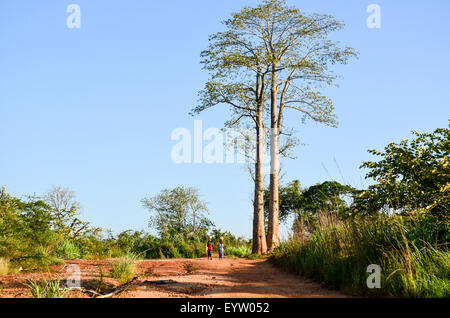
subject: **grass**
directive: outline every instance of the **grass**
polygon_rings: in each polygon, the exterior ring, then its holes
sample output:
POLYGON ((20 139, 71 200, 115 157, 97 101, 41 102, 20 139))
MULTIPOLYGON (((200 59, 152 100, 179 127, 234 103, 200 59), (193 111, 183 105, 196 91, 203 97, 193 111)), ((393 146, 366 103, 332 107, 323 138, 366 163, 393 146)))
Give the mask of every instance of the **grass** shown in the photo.
POLYGON ((450 254, 446 246, 433 246, 422 239, 412 236, 416 228, 409 227, 402 217, 390 217, 364 218, 352 220, 341 221, 324 214, 319 216, 317 229, 309 236, 298 236, 293 238, 288 242, 282 244, 272 253, 272 258, 275 263, 285 269, 314 279, 353 294, 375 296, 412 297, 450 297, 450 254), (371 264, 378 264, 381 268, 381 289, 369 289, 366 284, 366 280, 369 274, 366 267, 371 264))
POLYGON ((10 263, 8 259, 4 258, 0 258, 0 276, 8 275, 9 271, 10 271, 10 263))
POLYGON ((246 257, 246 258, 250 260, 262 259, 267 258, 269 257, 266 255, 255 254, 251 254, 246 257))
POLYGON ((32 296, 32 298, 64 298, 64 296, 68 290, 65 288, 60 288, 60 279, 52 280, 50 276, 50 280, 43 279, 39 281, 33 280, 27 280, 27 283, 23 284, 29 288, 32 296))
POLYGON ((115 278, 120 284, 124 284, 129 282, 136 277, 137 270, 136 263, 137 257, 130 253, 120 257, 113 262, 110 271, 111 277, 115 278))
POLYGON ((76 259, 81 257, 80 251, 76 245, 68 240, 64 240, 57 248, 56 252, 57 256, 63 259, 76 259))
POLYGON ((232 247, 227 247, 225 251, 228 256, 234 256, 240 258, 244 258, 249 257, 252 253, 252 251, 250 247, 249 246, 241 245, 242 246, 232 247))

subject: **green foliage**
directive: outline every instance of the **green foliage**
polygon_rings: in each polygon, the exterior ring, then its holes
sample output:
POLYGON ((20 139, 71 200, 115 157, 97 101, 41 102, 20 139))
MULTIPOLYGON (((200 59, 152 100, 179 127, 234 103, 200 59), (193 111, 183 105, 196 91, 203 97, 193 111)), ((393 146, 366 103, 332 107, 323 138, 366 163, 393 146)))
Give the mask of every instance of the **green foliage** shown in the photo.
MULTIPOLYGON (((211 224, 200 217, 203 207, 203 203, 197 200, 197 191, 188 191, 183 194, 194 195, 184 202, 189 205, 186 225, 179 228, 173 226, 170 231, 162 232, 158 238, 142 231, 125 231, 117 235, 110 234, 104 235, 96 229, 83 228, 77 235, 61 234, 66 228, 63 221, 59 226, 55 226, 55 208, 35 197, 30 197, 25 200, 19 199, 8 193, 3 187, 0 192, 0 255, 2 271, 6 273, 6 268, 22 268, 27 271, 45 269, 52 265, 63 263, 62 259, 73 259, 77 258, 92 259, 119 258, 121 262, 115 265, 117 273, 126 272, 127 266, 125 260, 129 260, 131 254, 141 258, 197 258, 205 255, 205 246, 208 236, 207 232, 211 224), (193 218, 194 212, 196 216, 195 222, 193 218)), ((219 237, 224 237, 227 246, 249 245, 249 242, 241 238, 237 238, 230 233, 215 229, 213 232, 214 240, 218 241, 219 237)))
MULTIPOLYGON (((71 259, 85 256, 85 252, 90 246, 84 243, 89 240, 88 234, 93 232, 84 226, 79 235, 61 235, 61 227, 57 226, 57 221, 60 216, 52 207, 38 197, 28 197, 24 199, 17 198, 12 195, 7 193, 3 186, 0 191, 0 257, 8 258, 15 267, 23 267, 24 270, 32 270, 45 268, 51 265, 62 263, 61 258, 71 259)), ((74 224, 78 224, 74 218, 74 224)))
POLYGON ((111 235, 111 234, 106 238, 99 234, 90 234, 92 235, 83 236, 71 241, 79 249, 80 253, 80 258, 91 259, 102 259, 114 257, 118 257, 122 255, 127 252, 126 250, 122 251, 116 243, 116 238, 111 235))
MULTIPOLYGON (((279 191, 280 217, 280 221, 285 221, 291 215, 295 215, 294 228, 298 222, 308 222, 310 226, 313 226, 316 215, 322 211, 334 211, 339 217, 344 218, 350 213, 353 199, 359 192, 359 191, 349 186, 341 184, 335 181, 327 181, 320 184, 317 184, 305 189, 301 189, 298 179, 284 186, 280 186, 279 191)), ((265 200, 264 204, 266 219, 267 219, 269 207, 269 189, 265 189, 265 200)))
POLYGON ((160 235, 168 235, 182 233, 193 233, 200 230, 206 230, 214 224, 204 215, 208 213, 206 202, 200 200, 200 196, 196 188, 179 186, 173 189, 164 189, 157 196, 142 199, 143 206, 153 213, 149 225, 157 229, 160 235))
POLYGON ((255 254, 257 253, 249 255, 246 258, 250 260, 263 259, 268 258, 268 256, 267 255, 255 254))
POLYGON ((417 225, 421 224, 423 220, 415 216, 404 217, 397 215, 390 217, 383 215, 371 217, 358 217, 356 221, 351 219, 339 220, 334 215, 319 215, 319 225, 315 232, 308 237, 297 237, 286 243, 281 244, 273 253, 272 258, 277 264, 287 269, 350 292, 365 295, 405 297, 450 297, 449 263, 450 254, 446 246, 433 246, 424 241, 424 237, 418 234, 417 225), (381 289, 368 289, 366 285, 367 274, 366 269, 369 264, 378 264, 382 267, 381 289))
POLYGON ((450 240, 449 203, 450 178, 449 161, 449 129, 438 129, 432 133, 419 134, 415 131, 416 138, 411 141, 405 140, 398 144, 392 143, 385 148, 384 152, 372 150, 369 152, 382 158, 377 162, 365 162, 362 167, 370 169, 366 177, 375 179, 376 183, 370 186, 367 191, 360 191, 330 183, 312 187, 306 191, 298 191, 294 184, 287 192, 291 196, 286 196, 294 207, 310 213, 312 218, 297 218, 295 237, 275 250, 272 256, 274 262, 287 269, 308 276, 336 287, 360 294, 405 297, 450 297, 450 256, 448 245, 450 240), (370 290, 366 286, 366 269, 369 264, 379 264, 382 269, 382 288, 370 290), (350 194, 354 201, 350 205, 343 204, 351 201, 339 201, 344 193, 350 194), (331 211, 327 214, 317 212, 331 211))
POLYGON ((50 207, 41 200, 35 197, 30 197, 25 200, 18 199, 7 193, 3 186, 0 192, 0 257, 8 258, 13 264, 20 265, 27 269, 55 264, 58 260, 52 256, 53 249, 57 240, 57 235, 51 228, 53 217, 50 207))
MULTIPOLYGON (((191 114, 197 114, 211 107, 222 104, 230 106, 232 111, 232 118, 226 122, 226 126, 235 126, 240 124, 242 118, 251 118, 256 121, 262 116, 262 111, 268 108, 267 102, 270 98, 269 88, 273 79, 279 92, 280 106, 279 129, 281 125, 283 108, 287 108, 299 111, 304 117, 333 126, 337 125, 332 101, 321 94, 320 87, 333 84, 337 76, 330 70, 330 66, 336 64, 346 64, 350 58, 358 55, 351 47, 340 47, 338 43, 328 39, 329 34, 342 29, 345 25, 328 14, 305 14, 295 7, 288 7, 284 0, 266 0, 256 7, 245 7, 224 22, 225 30, 210 36, 208 48, 201 53, 203 68, 210 72, 210 78, 199 95, 199 105, 192 110, 191 114)), ((286 144, 291 146, 296 144, 295 138, 289 137, 286 144)))
POLYGON ((398 144, 392 143, 385 147, 384 151, 368 150, 372 154, 381 158, 376 162, 364 162, 362 167, 370 169, 366 177, 375 179, 377 183, 369 187, 368 191, 364 192, 359 200, 359 210, 373 213, 383 209, 387 210, 391 209, 401 213, 406 213, 416 210, 424 210, 434 215, 445 222, 449 222, 450 192, 450 130, 446 128, 440 128, 431 133, 422 133, 414 132, 416 138, 410 141, 404 140, 398 144))
MULTIPOLYGON (((207 232, 198 232, 194 234, 185 234, 181 233, 177 234, 167 235, 157 238, 142 232, 133 232, 127 231, 127 235, 130 235, 134 237, 133 241, 140 244, 133 244, 130 240, 129 245, 123 240, 124 236, 122 232, 116 239, 112 239, 116 244, 120 244, 120 250, 125 251, 129 251, 142 257, 148 259, 171 258, 196 258, 205 256, 205 245, 207 241, 207 232)), ((212 232, 213 240, 216 246, 220 237, 224 238, 226 249, 241 246, 250 247, 250 241, 241 238, 237 238, 230 233, 221 231, 217 229, 212 232)))
POLYGON ((33 298, 64 298, 64 296, 68 290, 60 287, 60 279, 52 280, 50 276, 49 280, 44 279, 40 281, 32 280, 28 280, 24 285, 29 288, 33 298))
POLYGON ((219 229, 214 229, 212 232, 212 237, 214 242, 218 243, 220 238, 222 237, 227 246, 233 246, 250 245, 250 242, 244 238, 235 236, 228 231, 222 231, 219 229))
POLYGON ((58 186, 54 186, 42 196, 44 201, 50 209, 53 217, 52 223, 52 227, 59 235, 60 239, 75 239, 79 237, 97 233, 100 229, 91 227, 89 222, 82 221, 78 218, 80 206, 80 203, 75 200, 76 194, 69 189, 58 186))
POLYGON ((238 246, 234 247, 233 246, 227 247, 229 246, 225 247, 225 255, 231 256, 235 256, 240 258, 244 258, 248 257, 252 254, 252 250, 250 246, 240 245, 242 246, 238 246))
POLYGON ((59 244, 56 249, 56 253, 57 257, 64 259, 76 259, 81 257, 81 253, 79 248, 78 247, 75 243, 71 241, 66 239, 59 244))
POLYGON ((136 265, 137 256, 129 253, 113 261, 110 271, 111 277, 117 279, 119 283, 123 284, 128 282, 132 280, 136 275, 137 270, 136 265))

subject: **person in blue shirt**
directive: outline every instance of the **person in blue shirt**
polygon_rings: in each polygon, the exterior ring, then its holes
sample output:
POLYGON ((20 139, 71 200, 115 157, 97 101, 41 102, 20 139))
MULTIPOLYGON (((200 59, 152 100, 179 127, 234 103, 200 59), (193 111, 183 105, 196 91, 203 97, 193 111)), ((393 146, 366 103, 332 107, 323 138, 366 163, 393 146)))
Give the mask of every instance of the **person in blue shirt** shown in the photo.
POLYGON ((219 241, 218 250, 219 256, 219 260, 222 260, 224 255, 224 250, 223 237, 220 237, 219 241))

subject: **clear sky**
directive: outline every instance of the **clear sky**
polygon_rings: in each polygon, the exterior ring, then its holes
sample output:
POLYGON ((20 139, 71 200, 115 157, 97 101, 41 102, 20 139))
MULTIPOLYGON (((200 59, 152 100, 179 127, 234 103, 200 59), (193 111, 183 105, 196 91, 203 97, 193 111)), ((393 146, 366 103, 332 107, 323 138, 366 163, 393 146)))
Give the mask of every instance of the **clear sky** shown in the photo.
MULTIPOLYGON (((252 182, 244 166, 237 164, 174 164, 171 159, 171 150, 176 142, 170 139, 174 128, 183 127, 193 131, 194 119, 203 120, 203 128, 222 127, 228 113, 227 107, 218 107, 193 118, 187 114, 197 101, 197 94, 208 77, 199 64, 201 50, 206 48, 208 35, 224 29, 220 22, 245 5, 256 5, 258 1, 171 0, 166 1, 42 0, 0 0, 0 183, 16 195, 41 194, 55 184, 74 189, 83 207, 82 217, 95 225, 118 231, 129 229, 147 229, 148 213, 140 206, 140 198, 158 193, 162 188, 183 185, 198 187, 211 212, 210 217, 219 227, 250 238, 252 210, 252 182), (73 2, 81 7, 81 29, 68 29, 66 8, 73 2)), ((446 0, 423 1, 361 0, 288 0, 289 4, 298 6, 302 11, 331 14, 346 23, 346 29, 332 36, 360 51, 360 58, 336 69, 343 77, 338 88, 327 89, 326 93, 333 99, 340 124, 336 130, 310 122, 303 126, 296 113, 291 113, 289 123, 297 128, 298 135, 306 145, 296 149, 297 160, 284 160, 285 181, 299 179, 304 187, 331 179, 360 187, 368 185, 359 167, 362 161, 370 159, 367 148, 381 148, 391 142, 411 137, 411 130, 428 131, 448 125, 450 92, 450 2, 446 0), (367 5, 377 3, 381 9, 381 29, 371 29, 366 26, 367 5)))

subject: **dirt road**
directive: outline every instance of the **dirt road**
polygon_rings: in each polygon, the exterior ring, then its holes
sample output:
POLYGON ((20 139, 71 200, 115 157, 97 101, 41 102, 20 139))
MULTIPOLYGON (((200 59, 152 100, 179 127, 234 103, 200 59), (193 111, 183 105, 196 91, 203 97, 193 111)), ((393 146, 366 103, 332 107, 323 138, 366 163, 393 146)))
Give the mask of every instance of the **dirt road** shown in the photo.
MULTIPOLYGON (((343 293, 327 289, 305 278, 283 272, 273 266, 266 259, 256 260, 236 259, 228 258, 221 261, 217 259, 210 261, 204 259, 146 260, 139 261, 138 268, 138 277, 128 290, 114 297, 139 298, 175 297, 180 298, 203 297, 244 298, 268 298, 291 297, 295 298, 312 297, 347 297, 343 293), (151 282, 170 279, 174 282, 159 285, 151 282)), ((81 268, 82 286, 86 288, 95 288, 100 276, 100 272, 107 276, 111 260, 97 261, 76 260, 67 261, 65 265, 52 268, 52 278, 67 278, 67 266, 74 264, 81 268)), ((0 297, 29 297, 28 290, 20 284, 29 278, 40 279, 39 274, 25 274, 0 277, 0 297)), ((114 287, 119 284, 111 278, 105 277, 103 280, 105 289, 114 287)), ((88 297, 80 292, 72 293, 67 297, 88 297)))
POLYGON ((344 297, 341 293, 328 290, 313 282, 304 278, 282 272, 273 266, 266 260, 225 259, 221 261, 217 259, 210 261, 206 259, 198 259, 194 260, 180 260, 146 261, 140 264, 145 268, 151 268, 152 276, 145 278, 149 280, 161 280, 172 279, 177 283, 157 286, 142 285, 138 290, 127 292, 124 297, 195 297, 248 298, 309 297, 344 297), (198 269, 187 275, 184 268, 186 263, 192 263, 193 267, 198 269))

